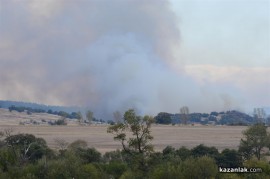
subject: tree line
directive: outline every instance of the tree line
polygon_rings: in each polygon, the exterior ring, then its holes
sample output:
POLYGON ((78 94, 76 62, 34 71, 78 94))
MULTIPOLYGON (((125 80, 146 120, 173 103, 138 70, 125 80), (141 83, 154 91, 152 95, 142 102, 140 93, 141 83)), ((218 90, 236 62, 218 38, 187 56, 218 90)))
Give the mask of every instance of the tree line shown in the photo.
POLYGON ((225 179, 230 178, 234 179, 247 178, 266 178, 270 176, 270 165, 265 159, 265 149, 270 149, 270 135, 267 131, 267 127, 261 124, 255 124, 244 131, 238 150, 226 149, 219 151, 214 147, 205 146, 201 144, 191 149, 184 147, 178 149, 168 146, 161 151, 155 151, 151 141, 155 139, 151 134, 151 126, 154 122, 154 118, 150 116, 138 116, 135 111, 131 109, 125 112, 123 116, 123 120, 108 127, 107 132, 113 135, 111 136, 122 145, 122 150, 107 152, 103 155, 94 148, 88 147, 86 142, 82 140, 78 140, 69 144, 63 140, 57 140, 58 146, 58 150, 53 150, 48 147, 46 141, 31 134, 13 134, 12 130, 5 130, 0 133, 1 138, 0 143, 0 178, 79 178, 119 178, 123 179, 136 178, 150 178, 157 179, 178 178, 203 179, 212 178, 225 179), (263 173, 219 173, 218 167, 260 167, 263 173))
POLYGON ((31 115, 33 113, 45 113, 52 114, 67 118, 74 119, 80 119, 81 117, 81 116, 80 112, 73 112, 69 113, 64 111, 54 111, 50 109, 46 111, 47 110, 41 109, 33 108, 29 107, 19 106, 16 106, 13 105, 8 108, 10 112, 14 111, 21 112, 27 112, 28 115, 31 115))
POLYGON ((165 112, 161 112, 157 114, 154 118, 155 118, 157 124, 190 124, 199 123, 204 125, 208 124, 221 125, 251 125, 260 122, 264 122, 265 120, 267 125, 268 125, 270 121, 270 117, 269 117, 265 119, 264 120, 259 118, 255 115, 253 116, 234 110, 223 112, 214 112, 216 111, 209 113, 188 113, 188 110, 184 111, 184 109, 180 108, 183 110, 179 113, 173 114, 165 112))

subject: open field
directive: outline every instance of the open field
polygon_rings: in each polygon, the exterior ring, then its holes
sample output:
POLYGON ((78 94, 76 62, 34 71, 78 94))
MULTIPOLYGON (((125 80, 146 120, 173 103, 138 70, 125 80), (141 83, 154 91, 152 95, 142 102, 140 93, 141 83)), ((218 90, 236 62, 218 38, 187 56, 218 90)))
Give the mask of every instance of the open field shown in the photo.
MULTIPOLYGON (((20 122, 25 121, 34 120, 38 121, 45 120, 56 120, 60 118, 59 116, 47 114, 36 114, 28 115, 24 112, 20 113, 14 111, 10 112, 5 109, 0 109, 0 131, 11 128, 15 131, 12 133, 31 133, 38 137, 41 137, 45 139, 50 147, 57 148, 55 139, 63 139, 70 143, 78 139, 87 141, 89 146, 97 148, 100 152, 105 153, 103 152, 114 150, 122 147, 118 141, 114 141, 112 135, 107 133, 107 126, 105 125, 79 126, 75 120, 69 121, 67 126, 30 125, 19 125, 20 122)), ((239 126, 179 126, 153 125, 151 129, 154 139, 152 142, 154 145, 156 150, 161 150, 167 146, 170 145, 177 148, 184 146, 191 148, 200 144, 204 144, 208 146, 214 146, 221 150, 225 148, 237 149, 242 135, 242 131, 247 127, 239 126)))
MULTIPOLYGON (((247 127, 235 126, 162 126, 154 125, 151 129, 154 138, 153 142, 152 142, 157 150, 161 150, 168 145, 178 148, 178 147, 185 146, 191 148, 200 144, 204 144, 208 146, 214 146, 221 150, 225 148, 229 148, 234 149, 238 148, 239 143, 242 136, 242 131, 247 127)), ((66 140, 67 142, 71 142, 79 139, 87 141, 89 146, 97 148, 100 152, 105 153, 103 152, 114 150, 121 147, 117 141, 114 141, 112 135, 106 132, 107 126, 29 126, 1 125, 0 130, 3 130, 7 128, 12 128, 14 131, 14 133, 30 133, 43 138, 47 141, 49 146, 53 148, 57 147, 55 140, 58 138, 66 140)))

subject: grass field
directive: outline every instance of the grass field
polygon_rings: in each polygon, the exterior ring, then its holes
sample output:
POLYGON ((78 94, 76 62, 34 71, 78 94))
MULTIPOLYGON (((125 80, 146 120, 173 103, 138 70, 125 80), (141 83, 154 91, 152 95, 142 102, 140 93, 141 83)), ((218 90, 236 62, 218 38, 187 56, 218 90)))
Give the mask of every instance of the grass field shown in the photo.
MULTIPOLYGON (((113 140, 113 136, 107 133, 107 126, 103 125, 95 126, 79 126, 74 122, 66 126, 29 125, 18 125, 21 120, 29 120, 29 118, 36 119, 48 119, 53 120, 57 119, 57 116, 51 115, 41 114, 29 115, 22 113, 13 112, 11 113, 6 110, 0 109, 0 131, 5 129, 12 128, 14 134, 19 133, 27 133, 34 134, 35 136, 44 138, 50 147, 57 148, 57 145, 54 139, 63 139, 70 143, 78 139, 85 140, 90 147, 94 147, 103 153, 107 151, 111 151, 121 147, 119 142, 113 140)), ((191 148, 200 144, 204 144, 208 146, 214 146, 221 150, 225 148, 237 149, 242 135, 242 131, 246 129, 246 127, 240 126, 177 126, 153 125, 151 129, 154 139, 151 144, 154 144, 156 150, 161 150, 169 145, 177 148, 184 146, 191 148)))

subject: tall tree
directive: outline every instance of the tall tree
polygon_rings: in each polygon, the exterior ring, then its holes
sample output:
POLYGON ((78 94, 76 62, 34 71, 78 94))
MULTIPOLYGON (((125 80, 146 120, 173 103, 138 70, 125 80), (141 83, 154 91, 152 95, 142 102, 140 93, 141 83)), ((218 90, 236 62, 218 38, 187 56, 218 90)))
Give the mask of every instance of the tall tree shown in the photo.
POLYGON ((131 157, 133 161, 137 161, 135 165, 143 171, 147 171, 148 166, 146 160, 153 151, 153 147, 150 143, 150 142, 153 138, 151 134, 150 133, 150 129, 151 125, 154 121, 154 118, 150 116, 145 115, 147 116, 141 117, 142 116, 137 116, 134 110, 130 109, 131 110, 126 111, 124 115, 124 119, 123 123, 118 123, 108 127, 108 133, 112 133, 114 135, 114 139, 120 141, 121 141, 122 146, 124 151, 125 152, 131 157), (128 138, 128 133, 131 133, 131 137, 128 138))
POLYGON ((266 114, 263 108, 254 108, 254 110, 253 115, 256 122, 261 123, 266 123, 266 114))
POLYGON ((115 111, 113 114, 115 124, 116 123, 120 123, 122 120, 122 115, 120 111, 115 111))
POLYGON ((86 117, 89 123, 90 125, 93 119, 93 112, 89 110, 86 112, 86 117))
POLYGON ((182 106, 184 107, 180 108, 180 112, 181 116, 180 114, 182 122, 182 123, 186 125, 189 118, 189 108, 186 106, 182 106))

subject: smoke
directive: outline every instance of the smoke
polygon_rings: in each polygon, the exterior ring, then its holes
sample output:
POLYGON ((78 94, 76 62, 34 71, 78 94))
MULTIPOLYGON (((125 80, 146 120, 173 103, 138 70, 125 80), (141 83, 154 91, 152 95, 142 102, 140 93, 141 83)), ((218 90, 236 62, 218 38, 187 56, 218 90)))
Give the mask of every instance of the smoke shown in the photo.
POLYGON ((142 113, 154 114, 159 111, 178 112, 182 105, 190 106, 192 111, 201 110, 208 110, 214 106, 218 106, 222 109, 223 105, 227 107, 232 105, 226 91, 218 89, 211 90, 199 86, 181 70, 176 71, 171 69, 182 69, 182 66, 175 68, 176 60, 172 52, 180 43, 180 34, 177 24, 177 18, 170 8, 170 3, 166 0, 159 1, 153 0, 123 0, 107 1, 93 0, 63 1, 45 0, 41 1, 35 0, 1 0, 0 19, 0 91, 0 99, 6 99, 27 101, 58 105, 73 105, 86 106, 92 110, 96 116, 107 118, 111 117, 113 112, 117 110, 123 111, 129 108, 136 108, 142 113), (211 105, 205 105, 206 100, 210 101, 211 105))

